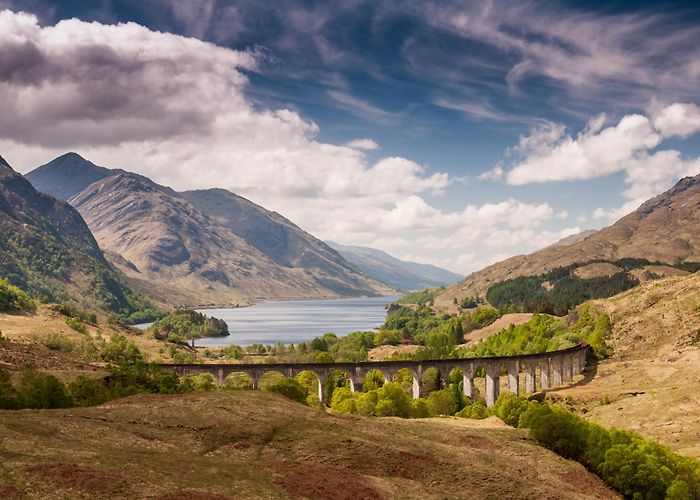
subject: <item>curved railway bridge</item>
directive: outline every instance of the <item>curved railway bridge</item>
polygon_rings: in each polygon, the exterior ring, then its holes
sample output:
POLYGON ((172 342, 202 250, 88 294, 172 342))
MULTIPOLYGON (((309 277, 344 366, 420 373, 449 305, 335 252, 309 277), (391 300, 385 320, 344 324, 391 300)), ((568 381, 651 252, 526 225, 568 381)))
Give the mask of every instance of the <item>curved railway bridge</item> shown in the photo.
POLYGON ((221 386, 228 375, 235 373, 245 373, 251 380, 253 389, 258 389, 263 375, 270 372, 277 372, 286 377, 294 377, 305 370, 315 374, 319 382, 318 393, 320 401, 325 401, 325 387, 328 376, 337 369, 347 374, 352 391, 361 391, 365 377, 370 371, 379 370, 389 382, 399 370, 406 369, 411 373, 413 380, 413 398, 422 397, 422 374, 429 368, 436 368, 445 379, 453 368, 461 368, 463 375, 464 394, 470 398, 474 398, 474 375, 477 369, 483 368, 485 375, 485 398, 488 406, 493 406, 499 395, 501 373, 507 373, 507 390, 517 395, 523 391, 520 385, 521 373, 524 374, 524 392, 528 393, 560 386, 573 381, 573 377, 584 370, 589 345, 583 344, 564 350, 537 354, 497 357, 411 361, 391 361, 319 364, 313 363, 210 364, 160 364, 163 369, 173 371, 180 376, 211 373, 221 386))

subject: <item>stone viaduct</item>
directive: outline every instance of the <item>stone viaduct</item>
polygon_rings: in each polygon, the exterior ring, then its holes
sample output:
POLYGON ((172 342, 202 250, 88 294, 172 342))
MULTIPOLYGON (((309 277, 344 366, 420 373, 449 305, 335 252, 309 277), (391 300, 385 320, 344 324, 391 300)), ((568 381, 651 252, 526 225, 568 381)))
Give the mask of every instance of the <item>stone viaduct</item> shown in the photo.
POLYGON ((320 401, 325 401, 325 391, 326 381, 331 372, 338 370, 346 373, 352 391, 361 391, 365 377, 370 371, 379 370, 387 381, 391 381, 400 369, 407 369, 413 377, 413 398, 422 397, 422 375, 429 368, 436 368, 445 380, 453 368, 461 368, 463 375, 464 394, 470 398, 474 398, 474 376, 477 368, 483 368, 485 375, 485 397, 488 407, 493 406, 499 395, 501 373, 507 374, 508 391, 517 395, 523 392, 520 386, 520 373, 524 373, 524 392, 528 393, 560 386, 572 381, 575 375, 583 371, 589 346, 582 344, 568 349, 538 354, 500 357, 411 361, 393 361, 319 364, 315 363, 302 363, 216 364, 161 364, 161 368, 173 371, 180 376, 211 373, 221 386, 228 375, 235 373, 244 373, 251 379, 253 389, 258 389, 263 375, 270 372, 277 372, 286 377, 294 377, 305 370, 315 374, 319 382, 318 393, 320 401))

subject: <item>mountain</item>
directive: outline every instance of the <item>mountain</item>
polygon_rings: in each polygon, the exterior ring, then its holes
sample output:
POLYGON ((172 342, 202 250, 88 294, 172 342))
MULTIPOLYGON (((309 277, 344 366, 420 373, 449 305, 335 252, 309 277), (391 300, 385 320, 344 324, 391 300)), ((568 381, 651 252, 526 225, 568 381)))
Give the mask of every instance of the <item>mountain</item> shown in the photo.
POLYGON ((51 193, 64 196, 74 193, 68 201, 79 210, 109 259, 132 280, 133 285, 168 304, 204 304, 245 303, 248 299, 269 298, 327 298, 389 294, 389 288, 359 273, 335 251, 285 218, 223 189, 178 192, 160 185, 141 175, 99 167, 73 153, 61 157, 31 172, 27 177, 51 193), (85 186, 86 181, 98 179, 85 186))
MULTIPOLYGON (((674 187, 642 204, 638 209, 622 218, 610 226, 593 233, 574 243, 563 245, 553 245, 531 254, 512 257, 471 274, 458 283, 450 287, 435 300, 436 307, 450 308, 453 300, 476 295, 484 296, 489 288, 498 283, 521 276, 531 276, 538 275, 558 267, 595 260, 602 261, 613 261, 625 258, 641 258, 671 264, 678 262, 700 262, 700 175, 681 179, 674 187)), ((646 271, 657 274, 667 272, 667 268, 650 266, 646 271)), ((598 267, 598 276, 610 272, 598 264, 592 265, 598 267)), ((587 274, 587 279, 595 276, 596 272, 587 274)), ((597 270, 581 268, 584 272, 597 270)))
POLYGON ((435 266, 400 260, 383 251, 371 248, 359 246, 346 246, 331 242, 326 243, 336 250, 348 261, 354 265, 364 273, 394 288, 404 291, 410 291, 447 285, 457 282, 462 276, 435 266))
POLYGON ((68 203, 38 192, 23 176, 16 172, 0 156, 0 276, 4 277, 37 297, 45 297, 53 301, 69 301, 76 302, 91 310, 100 309, 117 312, 127 316, 148 305, 130 289, 122 277, 108 263, 81 215, 68 203))

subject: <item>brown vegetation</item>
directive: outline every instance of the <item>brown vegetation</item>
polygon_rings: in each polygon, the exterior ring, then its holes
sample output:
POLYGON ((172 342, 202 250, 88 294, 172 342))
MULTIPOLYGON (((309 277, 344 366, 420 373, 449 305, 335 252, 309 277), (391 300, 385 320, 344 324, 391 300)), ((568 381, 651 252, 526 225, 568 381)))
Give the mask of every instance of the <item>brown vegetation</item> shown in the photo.
POLYGON ((324 498, 486 498, 615 498, 600 481, 578 464, 563 459, 530 441, 523 430, 510 428, 494 417, 481 422, 462 419, 403 420, 394 418, 374 419, 345 415, 334 415, 305 407, 268 392, 225 392, 167 396, 141 396, 124 399, 98 407, 47 411, 0 412, 0 485, 7 492, 17 491, 29 498, 123 498, 130 497, 185 498, 276 498, 295 497, 324 498))

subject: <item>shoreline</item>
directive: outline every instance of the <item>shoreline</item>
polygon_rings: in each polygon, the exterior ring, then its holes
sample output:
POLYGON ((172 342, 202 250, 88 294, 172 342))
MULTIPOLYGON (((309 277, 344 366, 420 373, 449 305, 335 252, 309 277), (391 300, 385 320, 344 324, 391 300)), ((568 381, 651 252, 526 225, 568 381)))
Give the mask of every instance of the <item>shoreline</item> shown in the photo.
POLYGON ((369 299, 383 297, 403 297, 408 292, 397 292, 399 293, 388 295, 383 294, 341 297, 315 297, 311 296, 307 297, 276 297, 272 298, 264 297, 259 297, 242 299, 241 303, 206 304, 181 306, 199 311, 203 311, 215 309, 234 309, 245 308, 267 302, 287 302, 317 300, 340 300, 369 299))

